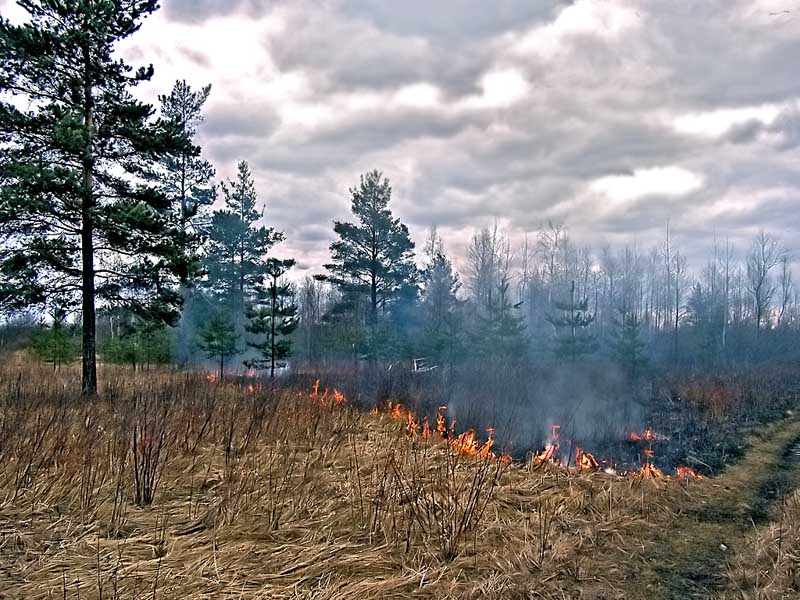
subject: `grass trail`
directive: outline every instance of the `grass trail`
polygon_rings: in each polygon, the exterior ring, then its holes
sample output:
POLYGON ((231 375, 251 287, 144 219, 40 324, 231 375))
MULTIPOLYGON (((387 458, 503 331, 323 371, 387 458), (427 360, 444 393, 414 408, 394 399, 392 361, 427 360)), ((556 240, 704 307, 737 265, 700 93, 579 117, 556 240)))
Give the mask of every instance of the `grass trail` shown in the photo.
POLYGON ((800 420, 793 419, 774 424, 751 435, 747 455, 720 476, 677 491, 683 498, 676 497, 672 508, 676 516, 657 527, 647 528, 632 537, 628 548, 631 557, 625 579, 626 597, 638 596, 656 599, 674 599, 728 597, 731 582, 726 576, 728 565, 734 562, 738 553, 748 552, 748 539, 755 526, 768 522, 775 502, 800 484, 800 462, 793 460, 786 451, 800 438, 800 420))

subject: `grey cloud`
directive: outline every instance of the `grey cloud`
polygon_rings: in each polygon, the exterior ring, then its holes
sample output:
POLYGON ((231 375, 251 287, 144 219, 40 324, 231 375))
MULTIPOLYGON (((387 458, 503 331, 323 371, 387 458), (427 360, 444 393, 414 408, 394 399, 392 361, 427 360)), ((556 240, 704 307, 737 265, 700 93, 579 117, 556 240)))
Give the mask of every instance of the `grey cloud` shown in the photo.
POLYGON ((201 23, 210 18, 224 15, 239 14, 250 17, 258 17, 270 11, 274 6, 282 4, 274 0, 166 0, 163 9, 168 19, 179 22, 188 23, 201 23))
POLYGON ((300 226, 295 228, 295 234, 292 238, 300 242, 308 242, 312 243, 321 242, 327 242, 333 238, 332 228, 333 227, 313 224, 300 226))
MULTIPOLYGON (((733 210, 721 213, 715 221, 719 226, 733 229, 751 227, 755 226, 776 232, 783 232, 790 233, 796 231, 800 228, 800 213, 797 209, 797 195, 789 196, 782 195, 763 198, 759 200, 753 199, 746 210, 733 210)), ((800 193, 800 187, 794 193, 800 193)))
POLYGON ((257 155, 252 160, 263 169, 283 171, 309 175, 331 168, 343 168, 360 156, 397 146, 408 140, 416 141, 429 138, 447 139, 455 136, 462 130, 480 122, 480 117, 463 118, 436 110, 407 109, 402 110, 381 109, 374 111, 366 111, 355 117, 338 121, 335 125, 324 128, 308 139, 271 141, 264 140, 257 155))
POLYGON ((755 141, 764 129, 763 123, 755 119, 752 119, 745 122, 734 125, 726 134, 726 139, 732 143, 737 144, 747 144, 755 141))
POLYGON ((404 36, 382 30, 367 22, 333 16, 324 12, 301 13, 293 12, 284 33, 270 40, 271 53, 277 65, 283 70, 299 69, 311 74, 320 88, 330 90, 350 90, 354 88, 391 89, 407 84, 428 81, 434 83, 450 95, 457 96, 475 92, 478 78, 492 63, 494 57, 489 46, 474 41, 454 51, 445 51, 432 40, 416 36, 404 36))
POLYGON ((209 58, 202 52, 192 48, 186 47, 181 47, 177 50, 191 61, 191 62, 200 67, 209 68, 210 64, 209 58))
POLYGON ((800 107, 793 106, 782 111, 772 123, 766 124, 757 120, 752 120, 745 123, 735 125, 726 134, 725 138, 733 143, 746 144, 761 140, 765 135, 774 136, 773 140, 777 149, 783 151, 792 150, 800 145, 800 107))
POLYGON ((527 27, 538 22, 550 20, 568 2, 553 0, 499 0, 489 3, 472 0, 449 0, 445 2, 431 2, 427 0, 407 0, 403 2, 387 2, 383 0, 344 0, 341 4, 342 11, 347 15, 367 20, 383 30, 403 35, 428 37, 437 40, 469 41, 527 27))
MULTIPOLYGON (((442 90, 447 104, 438 108, 401 110, 388 105, 340 117, 334 122, 297 135, 278 120, 272 107, 212 106, 202 136, 209 155, 216 162, 249 159, 268 198, 268 216, 290 236, 286 247, 299 253, 308 265, 325 258, 332 220, 348 213, 347 181, 354 185, 360 171, 377 166, 391 176, 395 185, 394 211, 411 225, 421 229, 435 222, 454 231, 467 231, 497 218, 529 231, 550 219, 564 221, 585 239, 637 237, 648 243, 668 219, 696 245, 711 226, 740 237, 756 226, 771 227, 797 239, 800 215, 786 196, 752 204, 751 210, 723 212, 715 224, 700 222, 705 209, 726 196, 741 198, 749 189, 800 189, 798 167, 786 157, 800 145, 800 110, 787 110, 768 126, 755 121, 738 124, 719 139, 679 134, 668 125, 669 119, 683 114, 792 100, 800 96, 800 80, 795 76, 796 56, 800 54, 800 24, 751 15, 753 4, 744 0, 717 0, 699 3, 658 3, 636 0, 626 5, 635 11, 636 22, 616 38, 588 32, 570 34, 551 54, 523 56, 511 53, 508 45, 523 32, 554 20, 567 3, 513 0, 485 3, 460 0, 444 3, 331 0, 313 5, 306 2, 279 4, 287 22, 284 30, 263 41, 277 70, 302 74, 311 84, 308 102, 331 105, 333 94, 368 91, 389 94, 405 85, 426 81, 442 90), (596 178, 675 164, 703 177, 703 188, 683 196, 652 195, 632 200, 613 210, 604 198, 587 196, 588 185, 596 178), (506 108, 456 110, 451 103, 479 91, 480 78, 490 69, 516 67, 531 85, 524 100, 506 108)), ((174 0, 166 4, 168 17, 195 22, 228 11, 251 17, 272 10, 278 3, 241 0, 229 2, 174 0)))
POLYGON ((224 104, 217 103, 210 106, 206 111, 206 120, 202 127, 202 134, 206 137, 218 138, 226 137, 257 138, 262 141, 270 136, 280 126, 280 120, 274 108, 268 105, 249 104, 228 102, 224 104))
POLYGON ((769 132, 780 134, 781 140, 778 146, 780 150, 793 150, 800 146, 800 107, 796 106, 795 107, 782 113, 770 127, 769 132))

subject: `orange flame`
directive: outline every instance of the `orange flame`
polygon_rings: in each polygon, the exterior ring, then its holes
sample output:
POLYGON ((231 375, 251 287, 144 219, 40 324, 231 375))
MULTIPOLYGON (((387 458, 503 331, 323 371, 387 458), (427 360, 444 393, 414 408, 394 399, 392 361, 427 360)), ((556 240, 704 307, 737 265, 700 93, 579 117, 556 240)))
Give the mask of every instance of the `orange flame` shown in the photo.
POLYGON ((644 478, 664 478, 664 473, 650 462, 646 462, 639 470, 638 475, 644 478))
POLYGON ((577 447, 575 453, 576 466, 582 471, 596 471, 600 470, 601 466, 598 460, 594 456, 593 454, 583 451, 580 447, 577 447))
POLYGON ((654 432, 651 428, 647 428, 645 431, 638 435, 636 432, 632 432, 628 435, 630 440, 636 442, 644 440, 647 441, 668 441, 670 437, 654 432))
MULTIPOLYGON (((443 413, 447 407, 443 406, 438 407, 435 430, 431 428, 428 418, 424 417, 422 423, 417 419, 412 411, 406 408, 402 404, 387 401, 387 414, 392 418, 404 422, 406 433, 412 437, 420 435, 426 440, 436 433, 452 448, 457 452, 465 455, 492 458, 497 458, 506 464, 511 462, 511 456, 505 453, 499 457, 491 450, 495 443, 494 436, 494 428, 487 429, 488 438, 481 442, 473 428, 455 436, 455 420, 449 426, 443 413)), ((373 410, 374 415, 378 412, 377 408, 373 410)))
POLYGON ((692 469, 686 466, 679 466, 676 468, 677 476, 686 480, 690 479, 695 480, 699 480, 703 479, 703 476, 698 474, 692 469))
MULTIPOLYGON (((435 427, 432 427, 427 416, 421 421, 416 418, 413 412, 399 403, 388 401, 386 413, 392 418, 403 422, 406 433, 411 437, 422 436, 425 440, 437 434, 450 447, 459 454, 496 459, 505 464, 512 462, 512 458, 507 452, 498 456, 493 450, 495 430, 488 428, 486 441, 481 441, 474 428, 455 435, 455 420, 448 424, 444 413, 448 406, 438 406, 435 427)), ((617 476, 617 470, 609 466, 607 461, 600 461, 591 453, 577 447, 575 451, 575 464, 578 471, 595 473, 601 471, 617 476)), ((533 456, 534 464, 539 465, 549 462, 559 465, 563 463, 558 454, 560 447, 560 425, 552 425, 550 441, 539 453, 533 456)), ((618 473, 624 476, 658 479, 670 477, 652 463, 654 453, 651 446, 642 450, 647 459, 638 470, 618 473)), ((325 407, 347 404, 347 399, 343 393, 334 388, 331 395, 327 387, 320 395, 320 382, 316 380, 309 397, 317 399, 325 407)), ((635 441, 659 441, 670 439, 647 428, 641 435, 634 432, 630 432, 630 440, 635 441)), ((677 466, 676 476, 685 480, 700 480, 704 478, 687 466, 677 466)), ((381 411, 378 406, 371 410, 372 415, 379 415, 381 411)), ((216 375, 210 374, 206 377, 210 381, 217 381, 216 375)), ((247 390, 255 391, 251 383, 247 390)))
POLYGON ((560 425, 552 425, 551 432, 551 437, 550 441, 541 452, 534 456, 533 460, 535 465, 541 465, 547 462, 558 462, 556 455, 559 448, 560 425))
POLYGON ((218 378, 216 374, 207 374, 206 377, 207 381, 211 382, 212 383, 216 382, 218 378))
POLYGON ((347 399, 345 395, 334 387, 331 395, 329 388, 325 388, 322 394, 319 393, 320 387, 319 379, 313 384, 312 391, 309 395, 311 399, 316 399, 322 406, 326 407, 341 406, 347 404, 347 399))

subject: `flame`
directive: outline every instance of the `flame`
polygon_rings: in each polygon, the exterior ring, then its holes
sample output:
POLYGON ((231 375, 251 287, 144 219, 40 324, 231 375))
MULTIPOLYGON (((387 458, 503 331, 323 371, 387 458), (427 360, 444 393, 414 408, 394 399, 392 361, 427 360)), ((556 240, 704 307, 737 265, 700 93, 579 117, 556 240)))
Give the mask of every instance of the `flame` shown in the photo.
POLYGON ((552 425, 551 432, 551 437, 550 441, 541 452, 534 456, 534 464, 541 465, 547 462, 558 462, 558 460, 555 456, 559 448, 560 425, 552 425))
POLYGON ((584 451, 579 447, 577 447, 575 453, 575 462, 579 470, 584 471, 592 471, 592 472, 600 470, 601 466, 600 462, 595 458, 593 454, 584 451))
POLYGON ((437 413, 437 419, 436 430, 442 437, 446 437, 447 431, 446 421, 443 412, 448 408, 445 406, 439 406, 437 413))
POLYGON ((646 462, 640 469, 637 474, 641 477, 646 478, 664 478, 664 473, 650 462, 646 462))
POLYGON ((255 391, 255 386, 254 388, 253 384, 248 384, 247 389, 249 393, 254 393, 255 391))
POLYGON ((686 480, 690 479, 695 480, 699 480, 703 479, 703 476, 698 474, 692 469, 686 466, 678 466, 676 469, 677 475, 678 477, 686 480))
POLYGON ((640 434, 632 431, 629 435, 629 440, 634 442, 643 441, 668 441, 670 437, 654 432, 651 428, 647 428, 645 431, 640 434))
POLYGON ((310 398, 315 399, 324 407, 342 406, 348 403, 346 396, 342 392, 335 388, 334 387, 331 395, 329 388, 324 389, 322 394, 320 394, 320 383, 317 379, 310 394, 310 398))
POLYGON ((206 376, 207 381, 213 383, 217 381, 218 379, 217 375, 209 373, 206 376))
MULTIPOLYGON (((473 428, 458 435, 455 434, 455 420, 448 425, 446 418, 443 413, 448 407, 444 406, 438 407, 435 429, 431 428, 429 420, 425 416, 421 422, 410 409, 405 408, 402 404, 387 401, 387 414, 393 419, 404 422, 407 434, 412 437, 420 436, 427 440, 436 434, 458 453, 465 455, 497 459, 506 464, 511 462, 511 456, 505 453, 499 456, 491 450, 495 443, 494 436, 495 430, 491 428, 487 429, 487 439, 482 442, 473 428)), ((377 408, 372 411, 374 415, 379 412, 377 408)))
POLYGON ((406 414, 406 427, 407 431, 410 435, 414 436, 420 433, 420 425, 418 421, 414 417, 413 412, 412 414, 409 410, 406 414))
MULTIPOLYGON (((486 430, 487 437, 482 441, 474 429, 470 429, 459 434, 455 435, 455 421, 448 423, 444 413, 448 406, 438 406, 435 425, 433 428, 427 416, 420 421, 411 410, 398 403, 387 401, 386 413, 393 419, 403 422, 406 433, 411 437, 421 436, 424 440, 437 436, 456 452, 464 455, 496 459, 505 464, 512 462, 512 458, 508 453, 496 454, 493 450, 495 443, 495 431, 492 427, 486 430)), ((671 477, 653 464, 654 454, 652 444, 642 450, 646 458, 644 464, 636 470, 619 472, 605 460, 599 460, 591 453, 584 450, 580 447, 575 448, 575 467, 579 472, 594 473, 602 472, 615 476, 627 476, 652 479, 667 479, 671 477)), ((569 460, 560 456, 560 425, 552 425, 550 439, 543 450, 533 456, 533 463, 538 466, 548 462, 566 467, 569 460)), ((317 379, 309 396, 325 407, 341 406, 347 403, 347 397, 334 387, 331 393, 327 387, 320 394, 320 383, 317 379)), ((630 432, 630 441, 668 441, 668 437, 654 432, 649 428, 640 434, 634 432, 630 432)), ((687 466, 676 466, 676 477, 686 480, 700 480, 704 477, 687 466)), ((217 381, 217 376, 209 373, 206 378, 212 382, 217 381)), ((371 410, 372 415, 380 415, 381 411, 378 406, 371 410)), ((255 391, 253 384, 249 384, 247 388, 251 393, 255 391)))

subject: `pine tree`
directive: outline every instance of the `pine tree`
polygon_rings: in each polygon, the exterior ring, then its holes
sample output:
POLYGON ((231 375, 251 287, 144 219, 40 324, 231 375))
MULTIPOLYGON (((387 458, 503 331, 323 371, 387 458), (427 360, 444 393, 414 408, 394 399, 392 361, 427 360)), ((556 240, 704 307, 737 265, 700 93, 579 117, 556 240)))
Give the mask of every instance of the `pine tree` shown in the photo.
POLYGON ((208 270, 208 282, 213 291, 229 302, 234 312, 234 320, 240 332, 245 310, 258 284, 265 274, 266 255, 273 245, 283 239, 283 234, 271 228, 255 225, 263 214, 256 209, 257 195, 251 171, 246 161, 241 161, 238 166, 237 180, 222 185, 226 208, 213 212, 209 229, 208 270))
POLYGON ((518 312, 522 303, 512 304, 509 299, 509 292, 510 286, 507 274, 502 274, 493 293, 484 298, 482 305, 476 306, 472 317, 471 332, 473 352, 485 358, 500 358, 504 360, 521 360, 527 355, 527 341, 525 337, 524 317, 518 312))
POLYGON ((454 271, 452 263, 446 254, 441 240, 433 229, 427 245, 428 262, 422 273, 423 288, 421 301, 422 317, 422 344, 421 350, 432 358, 439 360, 448 355, 452 358, 460 344, 459 336, 462 302, 456 297, 461 284, 458 274, 454 271))
POLYGON ((724 306, 703 287, 701 283, 696 282, 692 288, 687 305, 690 332, 694 335, 699 352, 700 361, 708 365, 712 364, 719 356, 722 347, 721 330, 720 323, 724 322, 724 306))
POLYGON ((548 322, 554 327, 556 336, 556 346, 555 351, 557 356, 563 358, 569 358, 572 363, 576 362, 578 357, 591 353, 596 349, 596 342, 594 336, 589 333, 588 328, 594 321, 594 315, 589 312, 589 298, 575 299, 575 282, 572 280, 570 287, 570 296, 568 301, 554 302, 554 306, 562 314, 559 316, 547 315, 548 322))
POLYGON ((78 356, 78 348, 72 333, 65 325, 65 312, 61 309, 57 308, 53 311, 52 322, 49 326, 43 325, 32 334, 31 341, 31 349, 35 355, 45 362, 53 364, 53 371, 63 364, 70 362, 78 356))
POLYGON ((202 240, 201 229, 202 209, 211 205, 215 197, 215 190, 211 182, 215 174, 214 166, 200 156, 200 148, 194 145, 194 140, 198 127, 204 120, 202 109, 210 94, 211 86, 206 86, 197 91, 193 90, 183 79, 175 82, 171 94, 160 96, 161 116, 190 143, 172 152, 164 155, 161 159, 161 170, 158 177, 162 191, 171 203, 170 210, 172 221, 181 234, 180 243, 185 255, 194 258, 202 240))
POLYGON ((226 359, 239 353, 240 351, 238 344, 240 337, 231 319, 223 312, 218 312, 209 319, 199 332, 197 341, 200 348, 209 359, 219 359, 219 377, 221 381, 224 377, 226 359))
MULTIPOLYGON (((201 272, 199 251, 203 241, 204 224, 207 220, 206 210, 215 200, 215 189, 211 182, 215 174, 214 167, 200 156, 200 148, 194 144, 198 126, 204 121, 202 109, 210 94, 210 85, 195 91, 183 80, 177 80, 169 95, 159 96, 162 117, 184 136, 189 145, 163 157, 157 177, 163 193, 169 198, 171 205, 169 213, 171 223, 178 233, 180 250, 191 262, 188 281, 182 282, 181 295, 183 300, 184 314, 192 310, 193 297, 191 276, 201 272)), ((182 317, 176 328, 176 346, 177 360, 180 365, 185 365, 189 358, 190 334, 190 324, 182 317)))
POLYGON ((298 308, 294 302, 294 292, 291 285, 283 280, 284 276, 295 263, 293 259, 283 260, 269 258, 266 267, 266 284, 259 287, 257 299, 254 306, 248 311, 250 322, 246 328, 248 332, 262 338, 247 343, 260 352, 261 358, 245 362, 249 368, 260 369, 269 369, 271 379, 275 374, 275 369, 285 367, 285 359, 291 355, 291 340, 286 338, 298 327, 298 308))
POLYGON ((169 363, 172 358, 170 346, 170 336, 168 330, 163 323, 143 320, 133 315, 127 315, 126 323, 119 328, 119 334, 106 340, 101 349, 101 355, 104 361, 120 364, 130 364, 135 370, 138 365, 142 367, 169 363))
POLYGON ((130 89, 152 77, 152 67, 134 70, 116 56, 117 43, 137 32, 143 19, 158 8, 157 0, 132 0, 124 3, 108 0, 20 0, 18 4, 30 14, 30 21, 17 26, 0 18, 0 120, 0 142, 4 146, 0 164, 0 239, 0 309, 8 311, 32 305, 62 305, 82 312, 82 389, 86 395, 96 394, 96 302, 128 306, 149 318, 174 322, 181 302, 176 282, 187 275, 188 263, 182 255, 178 238, 168 224, 169 199, 148 181, 159 158, 184 148, 187 140, 166 122, 153 120, 154 108, 133 98, 130 89))
POLYGON ((641 321, 635 313, 621 310, 620 318, 617 322, 617 327, 613 335, 613 344, 612 348, 615 360, 624 370, 630 381, 636 381, 647 366, 646 347, 641 338, 641 321))
POLYGON ((352 201, 352 211, 358 222, 335 222, 334 231, 340 238, 330 246, 332 258, 331 263, 324 265, 329 274, 320 277, 335 284, 344 296, 354 296, 364 300, 367 307, 366 321, 374 335, 378 325, 380 315, 389 311, 393 304, 416 293, 417 270, 412 258, 414 246, 406 226, 393 216, 388 206, 392 190, 389 182, 379 171, 372 171, 360 177, 360 185, 350 190, 352 201))

